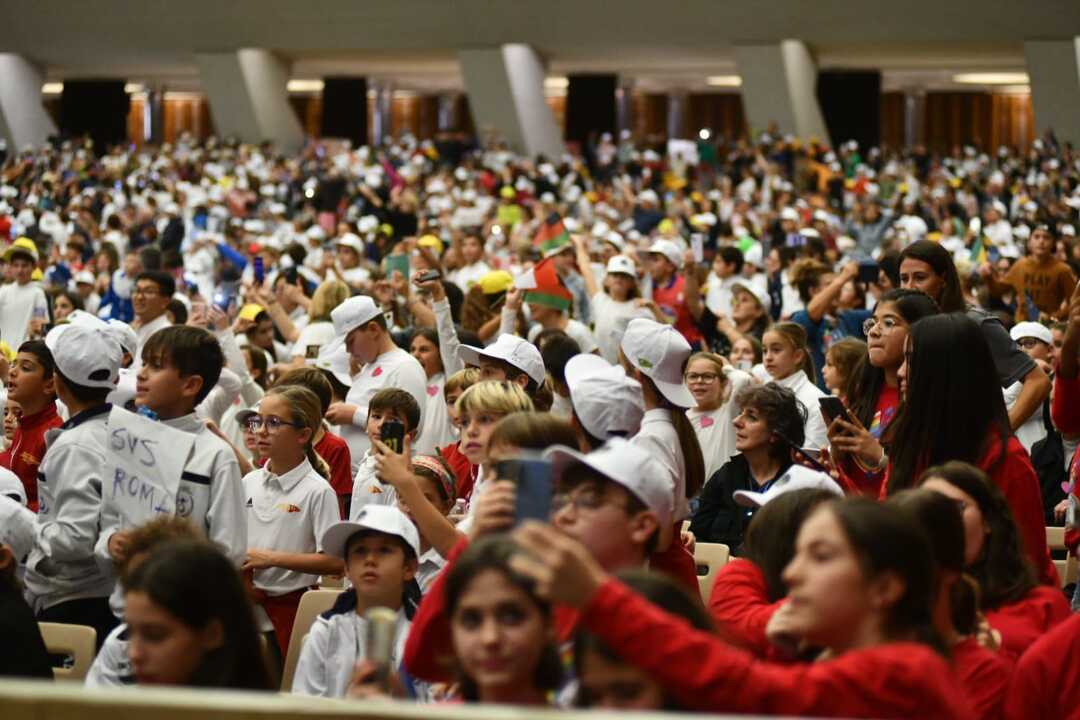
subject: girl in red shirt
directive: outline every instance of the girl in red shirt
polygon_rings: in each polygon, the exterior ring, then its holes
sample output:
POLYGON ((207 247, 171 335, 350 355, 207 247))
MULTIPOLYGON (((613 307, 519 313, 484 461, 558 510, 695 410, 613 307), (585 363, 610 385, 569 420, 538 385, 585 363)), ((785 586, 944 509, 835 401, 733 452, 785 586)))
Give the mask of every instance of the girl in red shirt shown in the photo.
POLYGON ((885 432, 900 406, 898 371, 904 361, 904 350, 910 327, 920 319, 939 312, 936 303, 923 292, 900 289, 887 292, 876 305, 873 318, 866 322, 864 329, 867 339, 867 352, 854 370, 845 393, 854 424, 841 417, 834 419, 829 427, 830 453, 841 476, 841 484, 855 492, 873 497, 879 496, 887 460, 883 445, 886 441, 885 432))
POLYGON ((581 545, 543 524, 525 523, 513 535, 526 552, 511 559, 511 567, 534 580, 541 595, 581 609, 581 623, 615 652, 656 679, 684 707, 696 711, 876 718, 973 718, 973 712, 957 686, 931 618, 935 570, 926 534, 902 514, 877 502, 857 497, 820 504, 799 529, 795 556, 782 575, 790 593, 786 607, 788 631, 810 645, 827 648, 828 659, 806 665, 781 665, 760 661, 649 603, 606 574, 581 545))
POLYGON ((981 470, 961 462, 950 462, 941 466, 928 469, 921 478, 921 487, 949 496, 962 506, 965 529, 965 564, 967 571, 978 583, 980 590, 980 606, 991 626, 1001 634, 1002 652, 1017 658, 1040 636, 1070 615, 1070 608, 1059 588, 1039 584, 1022 546, 1022 540, 1005 497, 981 470))

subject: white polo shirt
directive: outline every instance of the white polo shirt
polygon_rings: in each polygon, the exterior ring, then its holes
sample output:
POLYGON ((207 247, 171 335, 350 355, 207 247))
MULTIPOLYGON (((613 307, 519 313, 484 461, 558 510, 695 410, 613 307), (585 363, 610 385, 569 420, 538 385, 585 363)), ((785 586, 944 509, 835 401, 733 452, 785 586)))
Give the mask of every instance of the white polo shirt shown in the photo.
POLYGON ((398 388, 409 392, 417 402, 421 410, 421 420, 418 427, 423 427, 423 413, 426 403, 427 378, 423 368, 415 358, 400 348, 396 347, 377 357, 373 362, 366 364, 356 376, 346 398, 346 402, 358 406, 351 425, 341 425, 341 434, 350 447, 354 474, 361 460, 370 447, 370 441, 366 433, 368 407, 372 397, 383 388, 398 388))
POLYGON ((416 579, 422 593, 426 594, 437 578, 439 574, 447 564, 447 560, 441 556, 434 548, 430 548, 418 558, 418 567, 415 579, 416 579))
MULTIPOLYGON (((306 459, 283 475, 276 475, 265 467, 249 473, 243 480, 247 511, 248 545, 250 549, 274 550, 292 553, 314 553, 322 551, 321 540, 326 529, 340 520, 339 508, 336 496, 328 481, 318 474, 306 459)), ((281 568, 268 568, 254 572, 255 586, 273 596, 280 595, 317 584, 320 577, 281 568)))
POLYGON ((155 333, 159 330, 171 326, 167 314, 163 314, 149 323, 142 325, 135 329, 138 346, 132 364, 132 368, 136 373, 142 366, 142 351, 147 340, 155 333))

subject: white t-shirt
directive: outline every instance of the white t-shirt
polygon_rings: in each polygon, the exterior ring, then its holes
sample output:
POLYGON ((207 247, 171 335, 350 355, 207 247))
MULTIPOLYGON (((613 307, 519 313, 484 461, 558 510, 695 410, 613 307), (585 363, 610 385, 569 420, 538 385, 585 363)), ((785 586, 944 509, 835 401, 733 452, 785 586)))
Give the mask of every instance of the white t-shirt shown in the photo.
POLYGON ((296 341, 292 346, 292 357, 301 357, 307 359, 314 359, 318 357, 320 348, 335 340, 335 331, 331 322, 319 321, 308 324, 300 333, 296 341))
POLYGON ((806 374, 802 369, 785 378, 772 380, 778 384, 787 388, 793 392, 798 400, 805 406, 807 419, 804 425, 804 440, 802 447, 808 449, 817 450, 828 446, 827 427, 818 400, 826 394, 807 378, 806 374))
POLYGON ((414 454, 423 455, 429 455, 434 454, 437 448, 444 447, 453 443, 457 440, 457 436, 452 425, 444 393, 446 377, 444 373, 438 373, 427 380, 426 391, 426 400, 423 413, 423 421, 418 439, 414 446, 414 454))
POLYGON ((618 302, 603 291, 590 297, 590 309, 595 329, 595 339, 600 351, 601 356, 613 364, 617 364, 619 360, 618 353, 621 340, 630 321, 635 318, 653 319, 652 313, 646 308, 637 306, 634 300, 618 302))
POLYGON ((463 292, 467 292, 473 284, 474 284, 491 270, 490 266, 484 261, 480 261, 469 265, 464 266, 448 274, 448 279, 456 284, 463 292))
POLYGON ((171 325, 167 315, 163 313, 161 316, 146 324, 141 325, 135 329, 138 345, 136 353, 131 367, 137 373, 142 366, 142 350, 147 340, 155 333, 159 330, 171 325))
MULTIPOLYGON (((243 480, 247 506, 247 533, 249 549, 276 550, 293 553, 311 553, 322 552, 321 540, 326 530, 332 525, 340 521, 340 510, 336 495, 329 482, 317 473, 306 459, 297 466, 279 477, 265 467, 249 473, 243 480)), ((272 597, 315 585, 320 580, 318 576, 275 567, 254 571, 255 587, 267 591, 272 597)))
MULTIPOLYGON (((582 323, 574 319, 569 319, 564 331, 569 337, 576 341, 582 353, 586 354, 594 352, 599 346, 596 339, 591 331, 582 323)), ((537 337, 543 329, 540 325, 533 325, 528 332, 528 340, 533 343, 537 337)))
POLYGON ((734 455, 738 452, 735 447, 735 432, 733 421, 738 412, 734 399, 740 390, 753 381, 749 374, 733 368, 724 368, 729 385, 725 393, 725 398, 719 408, 706 412, 693 408, 686 412, 687 416, 694 428, 701 448, 705 465, 705 475, 707 480, 734 455))
POLYGON ((389 387, 399 388, 408 392, 415 398, 421 409, 420 427, 423 428, 427 381, 424 370, 418 361, 402 349, 396 347, 379 356, 372 362, 366 365, 355 377, 346 398, 346 402, 358 406, 351 424, 341 425, 341 434, 348 444, 351 453, 354 472, 371 445, 366 433, 368 406, 372 397, 381 389, 389 387))
MULTIPOLYGON (((1041 405, 1015 432, 1017 438, 1029 453, 1034 445, 1046 437, 1047 432, 1043 416, 1043 409, 1041 405)), ((1004 402, 1010 411, 1015 404, 1023 387, 1023 383, 1019 381, 1003 389, 1004 402)), ((1067 461, 1072 455, 1066 455, 1067 461)))
POLYGON ((29 323, 35 317, 46 319, 48 315, 48 307, 45 293, 37 283, 31 282, 24 285, 11 283, 0 288, 0 340, 6 341, 13 351, 17 351, 20 345, 26 340, 29 323))

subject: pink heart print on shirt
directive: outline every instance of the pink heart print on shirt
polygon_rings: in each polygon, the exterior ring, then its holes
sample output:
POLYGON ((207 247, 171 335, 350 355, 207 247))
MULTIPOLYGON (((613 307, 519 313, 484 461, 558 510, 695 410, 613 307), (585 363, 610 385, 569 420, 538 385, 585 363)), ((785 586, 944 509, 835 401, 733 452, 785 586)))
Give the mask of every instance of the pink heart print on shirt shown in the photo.
POLYGON ((700 419, 700 424, 702 428, 707 428, 713 425, 715 422, 712 417, 706 416, 702 416, 700 419))
POLYGON ((381 366, 375 368, 372 374, 373 377, 377 377, 382 374, 382 370, 381 366))
POLYGON ((427 394, 432 397, 436 396, 440 392, 437 386, 432 385, 427 387, 427 394))

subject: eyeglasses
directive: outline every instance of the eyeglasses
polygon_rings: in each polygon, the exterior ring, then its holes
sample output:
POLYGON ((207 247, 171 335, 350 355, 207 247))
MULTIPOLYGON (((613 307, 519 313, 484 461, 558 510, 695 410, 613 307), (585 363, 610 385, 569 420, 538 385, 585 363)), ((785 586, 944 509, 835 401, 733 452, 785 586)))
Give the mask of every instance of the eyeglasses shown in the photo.
POLYGON ((874 318, 869 318, 865 320, 862 327, 864 335, 869 335, 875 326, 880 325, 882 334, 890 332, 895 328, 901 325, 901 322, 891 317, 885 317, 880 319, 874 318))
POLYGON ((253 432, 257 432, 265 426, 269 433, 277 433, 283 425, 299 429, 303 429, 304 425, 294 422, 289 422, 275 416, 267 416, 253 415, 247 419, 245 425, 248 431, 253 432))
POLYGON ((160 294, 159 288, 142 286, 137 286, 132 290, 132 295, 150 296, 160 294))
POLYGON ((694 383, 698 382, 710 384, 718 380, 719 375, 715 373, 687 373, 685 377, 686 383, 694 383))
POLYGON ((596 510, 604 505, 606 493, 600 488, 585 486, 568 493, 558 493, 553 495, 551 505, 551 515, 553 516, 572 505, 575 511, 586 510, 596 510))
POLYGON ((1037 347, 1042 341, 1036 338, 1032 337, 1025 337, 1017 340, 1017 345, 1022 348, 1027 349, 1031 349, 1037 347))

